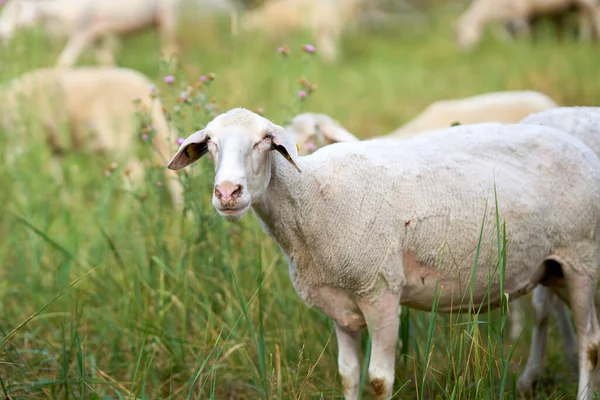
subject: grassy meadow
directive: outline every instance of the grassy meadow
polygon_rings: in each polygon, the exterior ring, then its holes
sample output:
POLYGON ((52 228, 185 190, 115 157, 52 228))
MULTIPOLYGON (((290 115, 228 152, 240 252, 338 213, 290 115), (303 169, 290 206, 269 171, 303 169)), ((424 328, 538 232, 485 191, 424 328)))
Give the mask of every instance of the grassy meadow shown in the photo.
MULTIPOLYGON (((186 218, 172 211, 158 168, 149 168, 144 186, 127 191, 122 185, 122 166, 110 167, 111 157, 86 154, 65 154, 61 163, 66 180, 59 184, 50 172, 50 150, 31 126, 32 137, 16 138, 9 130, 0 133, 0 205, 0 399, 341 399, 343 393, 336 366, 337 347, 332 323, 320 312, 307 308, 292 288, 285 261, 278 247, 264 235, 251 212, 239 224, 224 223, 210 204, 213 178, 212 162, 206 158, 178 175, 186 184, 186 203, 194 218, 186 218), (15 140, 24 148, 10 167, 4 160, 15 140)), ((359 137, 366 138, 387 133, 408 120, 432 101, 498 90, 531 89, 543 91, 563 105, 600 105, 600 44, 579 44, 571 37, 560 43, 547 34, 538 41, 501 42, 489 33, 478 50, 464 55, 454 45, 452 25, 459 9, 451 8, 383 30, 352 29, 344 35, 340 59, 330 65, 300 49, 311 37, 303 34, 271 41, 256 35, 231 36, 227 23, 188 21, 180 34, 184 51, 179 68, 161 61, 157 32, 150 30, 125 39, 117 55, 118 65, 140 70, 157 83, 178 136, 185 137, 208 122, 213 112, 239 106, 263 111, 265 116, 282 125, 299 111, 316 111, 331 115, 359 137), (197 91, 192 104, 179 102, 178 95, 189 84, 196 87, 201 75, 216 74, 197 91), (306 98, 299 99, 302 77, 319 87, 306 98), (171 74, 177 79, 169 86, 162 78, 171 74), (286 46, 291 54, 279 55, 277 47, 286 46)), ((440 315, 403 309, 397 354, 395 399, 516 399, 515 380, 523 370, 529 349, 530 328, 515 343, 507 339, 506 313, 497 311, 477 316, 440 315)), ((25 31, 8 47, 0 50, 0 82, 5 82, 28 70, 53 65, 64 42, 49 40, 40 30, 25 31)), ((556 330, 552 327, 548 357, 548 377, 537 384, 537 399, 575 399, 576 379, 570 373, 556 330)), ((140 154, 150 154, 140 129, 140 154)), ((93 57, 88 51, 79 64, 93 64, 93 57)), ((370 351, 367 334, 363 334, 364 352, 370 351)))

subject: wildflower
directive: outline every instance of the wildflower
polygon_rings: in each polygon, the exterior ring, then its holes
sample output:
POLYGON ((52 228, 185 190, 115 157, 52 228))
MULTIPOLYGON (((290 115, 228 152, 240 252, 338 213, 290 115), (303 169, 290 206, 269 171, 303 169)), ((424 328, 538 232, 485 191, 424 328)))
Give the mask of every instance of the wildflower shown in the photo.
POLYGON ((118 164, 116 162, 112 162, 109 167, 110 170, 115 170, 117 168, 118 164))
POLYGON ((311 54, 315 53, 315 49, 312 45, 308 44, 307 44, 303 46, 302 50, 308 53, 311 54))
POLYGON ((169 75, 164 78, 164 82, 168 84, 172 84, 175 80, 175 78, 173 76, 169 75))
POLYGON ((111 173, 108 169, 104 171, 104 175, 107 177, 110 176, 110 172, 111 173))
POLYGON ((316 147, 314 143, 309 143, 307 147, 307 149, 311 152, 315 151, 316 149, 316 147))
POLYGON ((290 54, 290 50, 286 47, 280 47, 277 49, 278 53, 279 53, 285 56, 289 55, 290 54))
POLYGON ((145 141, 147 141, 149 137, 147 133, 146 135, 145 132, 142 136, 142 139, 145 141))
POLYGON ((201 83, 202 82, 205 82, 208 78, 206 76, 202 75, 200 78, 201 83))
POLYGON ((264 109, 261 107, 260 107, 256 109, 256 113, 260 115, 263 115, 264 113, 264 109))
POLYGON ((162 182, 161 181, 157 181, 156 184, 156 186, 160 188, 161 186, 162 188, 162 182))
POLYGON ((180 137, 176 139, 176 143, 179 145, 180 145, 184 142, 184 138, 180 137))
POLYGON ((299 98, 303 99, 306 98, 307 94, 305 91, 299 91, 298 94, 299 98))
POLYGON ((208 78, 209 80, 213 80, 217 77, 216 76, 215 74, 211 72, 211 73, 208 74, 208 78))
POLYGON ((174 110, 175 112, 179 112, 181 108, 177 105, 175 107, 174 105, 174 110))
POLYGON ((180 93, 180 99, 182 102, 187 103, 188 101, 188 93, 185 91, 180 93))
POLYGON ((195 86, 197 89, 201 89, 204 86, 202 82, 197 82, 195 85, 195 86))

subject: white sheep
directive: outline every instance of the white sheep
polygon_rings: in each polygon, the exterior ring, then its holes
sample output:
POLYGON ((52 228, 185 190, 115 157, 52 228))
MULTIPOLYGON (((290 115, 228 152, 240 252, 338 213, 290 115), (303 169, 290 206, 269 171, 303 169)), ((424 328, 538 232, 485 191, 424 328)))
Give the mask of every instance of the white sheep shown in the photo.
MULTIPOLYGON (((160 101, 153 93, 155 87, 150 80, 139 72, 125 68, 101 67, 82 67, 77 69, 63 68, 43 68, 26 73, 0 87, 0 94, 3 100, 2 121, 5 130, 17 137, 26 136, 29 132, 14 133, 22 127, 21 118, 38 123, 44 128, 49 144, 55 153, 72 150, 92 150, 108 153, 117 160, 126 160, 128 156, 132 179, 141 178, 142 164, 131 156, 140 131, 139 113, 149 114, 154 129, 153 144, 156 149, 154 153, 154 162, 165 165, 171 151, 170 142, 174 144, 160 101), (61 132, 68 127, 68 137, 61 132)), ((182 189, 175 175, 171 172, 167 177, 167 183, 173 203, 179 209, 183 204, 182 189)))
MULTIPOLYGON (((107 65, 114 65, 114 53, 118 36, 138 31, 149 26, 157 25, 163 44, 163 52, 166 57, 174 56, 179 50, 177 43, 176 32, 180 10, 185 0, 101 0, 49 0, 45 1, 21 0, 9 0, 0 17, 0 33, 5 41, 10 40, 18 27, 31 24, 37 21, 56 27, 55 35, 68 35, 68 41, 58 59, 57 66, 73 66, 83 51, 98 42, 102 45, 96 53, 99 63, 107 65)), ((194 0, 203 7, 203 12, 211 11, 229 11, 233 10, 229 0, 214 1, 202 0, 194 0)))
MULTIPOLYGON (((307 112, 296 115, 292 120, 291 124, 286 126, 286 130, 292 137, 299 147, 299 155, 307 155, 326 145, 339 142, 355 141, 361 140, 348 131, 337 121, 327 115, 307 112)), ((509 337, 514 340, 518 338, 523 330, 525 313, 521 304, 521 298, 512 303, 510 309, 509 318, 510 324, 509 337)), ((401 140, 408 138, 401 135, 390 137, 390 139, 401 140)), ((423 133, 431 133, 436 130, 428 130, 423 133)), ((386 136, 382 136, 379 138, 386 138, 386 136)))
MULTIPOLYGON (((454 122, 466 124, 489 122, 517 123, 529 114, 558 107, 557 103, 547 95, 537 91, 527 90, 520 91, 506 91, 492 92, 463 98, 440 100, 429 105, 420 113, 404 125, 381 138, 401 140, 425 134, 448 127, 454 122)), ((286 128, 300 146, 300 154, 305 154, 329 143, 358 140, 357 137, 344 128, 341 124, 325 114, 303 113, 294 117, 291 124, 286 128)), ((516 339, 524 329, 524 311, 519 301, 512 304, 510 315, 510 327, 509 338, 516 339)))
POLYGON ((344 25, 357 14, 357 6, 362 0, 273 0, 256 9, 245 12, 241 17, 240 28, 244 31, 262 30, 270 37, 280 37, 295 31, 310 30, 314 37, 317 54, 320 54, 325 61, 332 61, 336 59, 339 53, 338 44, 344 25))
POLYGON ((528 32, 528 22, 532 17, 542 14, 551 14, 577 6, 580 10, 581 38, 590 38, 593 30, 596 35, 600 35, 600 8, 595 0, 473 0, 467 9, 462 13, 457 22, 457 38, 459 46, 464 49, 472 49, 481 39, 484 27, 490 22, 499 21, 506 23, 512 23, 518 31, 528 32))
MULTIPOLYGON (((540 376, 546 365, 545 349, 548 329, 548 317, 552 310, 558 318, 558 327, 563 339, 566 356, 573 370, 577 372, 577 340, 568 313, 566 306, 560 299, 556 298, 548 288, 541 286, 534 291, 533 305, 536 315, 536 324, 532 336, 530 355, 524 372, 518 383, 520 389, 524 390, 531 389, 534 383, 540 376)), ((560 129, 578 138, 600 157, 600 107, 559 107, 530 115, 522 120, 521 123, 543 125, 560 129)), ((600 299, 596 299, 596 304, 600 304, 600 299)))
POLYGON ((302 299, 334 320, 339 350, 338 363, 346 400, 359 398, 360 363, 360 329, 368 326, 372 342, 368 376, 378 399, 389 399, 392 395, 400 304, 429 311, 437 297, 439 312, 454 312, 468 309, 461 300, 473 272, 474 256, 481 232, 481 255, 474 283, 473 311, 489 302, 495 308, 505 294, 514 300, 542 283, 568 302, 575 315, 579 345, 579 399, 591 399, 590 379, 598 358, 600 332, 593 300, 600 257, 600 160, 590 149, 574 137, 556 128, 525 124, 504 125, 497 123, 459 126, 408 141, 376 140, 331 144, 306 157, 298 157, 293 139, 283 128, 250 111, 237 108, 215 117, 205 128, 187 137, 167 166, 178 171, 210 152, 216 167, 212 203, 219 214, 229 221, 239 221, 251 207, 267 233, 276 241, 286 255, 293 285, 302 299), (507 245, 504 293, 499 292, 497 231, 494 222, 496 205, 506 223, 507 245), (482 230, 481 218, 487 221, 482 230))

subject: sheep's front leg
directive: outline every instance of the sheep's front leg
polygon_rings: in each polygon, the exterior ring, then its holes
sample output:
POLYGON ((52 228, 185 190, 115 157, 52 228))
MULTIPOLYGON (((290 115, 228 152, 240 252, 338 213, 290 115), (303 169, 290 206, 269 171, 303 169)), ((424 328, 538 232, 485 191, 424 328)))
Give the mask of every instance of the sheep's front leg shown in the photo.
POLYGON ((168 58, 178 57, 179 47, 177 41, 177 26, 178 10, 179 2, 169 2, 164 8, 160 9, 160 12, 157 17, 158 19, 159 32, 162 42, 162 50, 164 57, 168 58))
POLYGON ((115 66, 115 54, 120 44, 119 40, 117 36, 113 34, 106 34, 104 36, 95 50, 95 55, 96 59, 100 65, 109 66, 115 66))
POLYGON ((548 320, 551 308, 553 293, 549 288, 539 285, 534 290, 532 300, 535 312, 535 325, 533 329, 530 352, 525 369, 518 381, 518 387, 520 391, 527 393, 532 394, 533 390, 533 385, 540 375, 541 370, 545 369, 546 357, 546 348, 548 332, 548 320))
POLYGON ((93 42, 96 38, 96 34, 90 31, 86 31, 82 32, 78 32, 70 37, 67 44, 61 53, 58 60, 57 65, 59 67, 71 67, 76 61, 80 55, 83 50, 93 42))
POLYGON ((370 382, 375 394, 375 398, 379 400, 385 400, 390 399, 392 395, 395 372, 395 358, 398 339, 399 317, 399 295, 388 292, 384 292, 379 298, 372 301, 363 301, 358 303, 365 318, 371 337, 371 357, 368 371, 370 382))
POLYGON ((339 372, 343 382, 344 394, 346 400, 359 400, 360 369, 360 342, 361 334, 360 330, 356 331, 352 331, 335 322, 335 327, 338 346, 338 364, 339 372))

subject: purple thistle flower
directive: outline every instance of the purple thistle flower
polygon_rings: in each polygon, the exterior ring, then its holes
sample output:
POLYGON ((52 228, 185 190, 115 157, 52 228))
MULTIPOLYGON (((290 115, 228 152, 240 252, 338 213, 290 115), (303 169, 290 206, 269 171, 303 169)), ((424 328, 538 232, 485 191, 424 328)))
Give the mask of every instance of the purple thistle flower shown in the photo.
POLYGON ((161 186, 162 188, 162 182, 161 181, 157 181, 156 184, 156 186, 160 188, 161 186))
POLYGON ((203 76, 200 77, 200 81, 203 82, 204 82, 208 79, 207 77, 203 75, 203 76))
POLYGON ((175 78, 173 76, 169 75, 164 77, 164 82, 168 84, 172 84, 175 80, 175 78))
POLYGON ((308 150, 312 152, 316 150, 316 147, 314 143, 309 143, 307 147, 308 150))
POLYGON ((298 94, 298 96, 302 99, 306 97, 307 95, 308 94, 304 91, 299 91, 298 94))
POLYGON ((315 47, 309 44, 305 44, 302 49, 306 52, 310 54, 316 53, 315 52, 315 47))
POLYGON ((176 139, 176 143, 179 145, 183 144, 184 140, 184 138, 180 137, 176 139))
POLYGON ((148 140, 149 136, 147 134, 143 134, 142 137, 142 138, 144 141, 148 140))
POLYGON ((280 47, 276 50, 280 53, 284 53, 285 52, 285 48, 284 47, 280 47))

